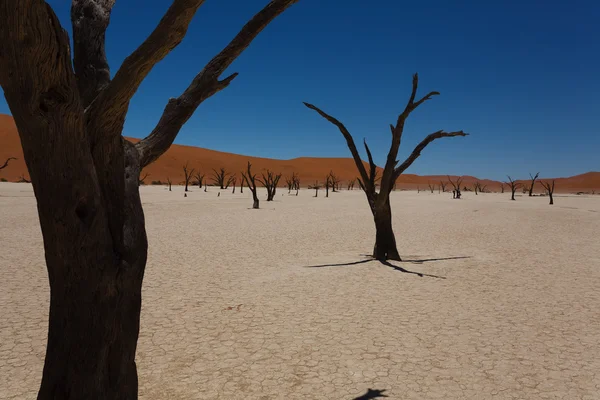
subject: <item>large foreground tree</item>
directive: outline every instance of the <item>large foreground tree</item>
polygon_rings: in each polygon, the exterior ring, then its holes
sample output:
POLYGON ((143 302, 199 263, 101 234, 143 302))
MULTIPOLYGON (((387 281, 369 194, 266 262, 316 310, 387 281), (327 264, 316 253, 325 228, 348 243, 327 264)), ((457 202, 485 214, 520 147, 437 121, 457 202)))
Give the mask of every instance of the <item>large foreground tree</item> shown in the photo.
POLYGON ((152 68, 180 43, 203 0, 175 0, 149 37, 127 57, 112 78, 105 51, 105 34, 115 0, 72 0, 73 49, 71 54, 69 37, 50 6, 44 0, 1 0, 0 5, 0 83, 16 124, 36 197, 50 286, 49 328, 45 361, 38 399, 137 399, 138 384, 135 356, 140 320, 142 282, 147 258, 147 242, 143 212, 139 194, 138 179, 141 169, 159 158, 171 145, 181 128, 202 102, 229 85, 238 73, 220 79, 221 75, 271 21, 297 0, 273 0, 252 18, 222 51, 209 61, 180 96, 169 100, 156 127, 146 138, 135 144, 123 139, 122 130, 130 101, 152 68))
POLYGON ((338 120, 311 104, 303 103, 309 108, 315 111, 337 127, 345 138, 359 172, 359 182, 366 195, 373 215, 376 228, 376 239, 373 253, 373 257, 379 260, 385 260, 389 259, 401 261, 396 244, 395 236, 392 227, 392 217, 389 196, 397 179, 420 155, 427 145, 437 139, 445 137, 466 136, 467 134, 462 131, 448 132, 441 130, 430 134, 417 145, 407 159, 398 166, 397 156, 406 120, 411 113, 423 103, 439 93, 432 91, 417 101, 418 75, 414 74, 413 78, 411 95, 405 108, 397 119, 396 125, 390 125, 392 137, 391 146, 387 156, 386 162, 380 182, 379 192, 376 191, 377 169, 365 140, 364 144, 370 165, 368 173, 360 157, 352 136, 346 127, 338 120))

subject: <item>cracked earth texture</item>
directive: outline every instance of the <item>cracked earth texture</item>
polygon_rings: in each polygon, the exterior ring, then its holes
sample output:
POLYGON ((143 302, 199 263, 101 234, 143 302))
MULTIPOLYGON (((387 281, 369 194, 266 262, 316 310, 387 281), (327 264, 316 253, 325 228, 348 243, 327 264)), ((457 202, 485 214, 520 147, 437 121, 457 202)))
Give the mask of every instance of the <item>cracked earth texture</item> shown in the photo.
MULTIPOLYGON (((275 202, 261 201, 261 210, 250 210, 250 194, 193 190, 186 199, 180 186, 169 192, 162 187, 142 187, 150 248, 144 284, 141 326, 137 356, 140 399, 355 399, 371 389, 381 390, 392 399, 600 399, 600 197, 556 197, 554 206, 547 205, 547 198, 520 197, 511 202, 506 194, 465 195, 457 201, 447 194, 400 192, 392 193, 394 224, 400 252, 407 262, 384 265, 364 258, 373 246, 374 227, 364 196, 359 191, 330 194, 330 198, 312 198, 313 191, 302 190, 299 197, 278 194, 275 202)), ((0 399, 35 399, 41 376, 45 347, 49 291, 40 230, 31 185, 0 183, 0 399)))

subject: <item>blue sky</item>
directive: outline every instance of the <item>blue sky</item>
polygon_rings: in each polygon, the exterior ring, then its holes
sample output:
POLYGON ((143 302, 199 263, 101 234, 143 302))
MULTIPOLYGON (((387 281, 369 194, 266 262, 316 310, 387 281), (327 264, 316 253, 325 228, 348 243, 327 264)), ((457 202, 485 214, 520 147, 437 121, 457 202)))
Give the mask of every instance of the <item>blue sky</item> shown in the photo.
MULTIPOLYGON (((526 177, 529 172, 541 171, 541 176, 568 176, 600 169, 600 76, 600 1, 514 0, 431 0, 416 2, 385 0, 369 2, 354 0, 301 0, 267 28, 230 68, 241 73, 230 87, 203 103, 179 134, 176 143, 256 156, 286 159, 302 156, 349 157, 349 152, 338 130, 301 103, 308 100, 343 121, 359 143, 365 136, 379 165, 383 164, 390 143, 389 126, 407 103, 413 72, 419 72, 422 94, 435 89, 443 94, 424 104, 408 119, 400 152, 402 160, 425 135, 438 129, 467 131, 472 136, 439 140, 430 145, 407 172, 421 174, 466 174, 483 178, 526 177)), ((219 51, 267 0, 206 1, 195 17, 184 42, 151 72, 132 102, 123 134, 142 138, 154 128, 169 97, 177 97, 210 58, 219 51)), ((117 0, 107 35, 107 52, 113 75, 123 60, 150 33, 168 7, 168 0, 117 0)), ((69 0, 50 0, 50 4, 70 33, 69 0)), ((0 113, 10 113, 2 96, 0 113)))

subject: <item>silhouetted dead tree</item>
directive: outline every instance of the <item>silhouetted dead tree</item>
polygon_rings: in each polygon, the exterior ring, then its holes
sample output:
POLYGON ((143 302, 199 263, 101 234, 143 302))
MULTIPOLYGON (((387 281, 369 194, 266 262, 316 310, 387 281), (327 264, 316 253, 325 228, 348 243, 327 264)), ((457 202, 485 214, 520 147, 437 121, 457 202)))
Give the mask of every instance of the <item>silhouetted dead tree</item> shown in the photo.
POLYGON ((330 187, 335 193, 336 178, 332 171, 330 171, 330 173, 326 176, 325 181, 326 197, 328 197, 330 187))
POLYGON ((504 193, 505 187, 505 185, 502 181, 501 183, 501 193, 504 193))
POLYGON ((194 172, 194 171, 193 167, 190 171, 189 168, 188 163, 186 163, 183 167, 184 174, 185 192, 188 192, 188 187, 194 172))
POLYGON ((445 193, 446 191, 446 187, 448 183, 449 182, 440 181, 440 185, 442 193, 445 193))
POLYGON ((240 193, 243 194, 244 182, 245 181, 244 176, 244 172, 241 172, 240 175, 241 176, 240 181, 240 193))
POLYGON ((227 172, 225 168, 221 167, 218 171, 214 169, 213 168, 213 173, 212 178, 213 182, 222 189, 227 189, 232 182, 233 176, 233 175, 227 172))
POLYGON ((235 192, 237 180, 237 177, 233 176, 233 178, 231 182, 232 188, 233 186, 232 193, 233 195, 235 192))
POLYGON ((451 176, 447 176, 448 180, 453 187, 454 188, 453 193, 453 198, 456 199, 460 199, 461 197, 461 193, 460 186, 464 178, 460 177, 457 177, 456 181, 454 181, 449 177, 451 176))
POLYGON ((428 186, 432 194, 433 192, 434 194, 435 185, 433 185, 429 183, 428 182, 428 186))
POLYGON ((515 192, 516 192, 518 188, 522 186, 522 184, 515 181, 509 176, 507 176, 509 181, 504 183, 509 186, 511 190, 511 200, 515 200, 515 192))
POLYGON ((356 179, 353 179, 348 181, 348 185, 347 190, 353 190, 354 188, 354 184, 355 186, 356 179))
POLYGON ((315 191, 315 196, 313 197, 318 197, 318 192, 321 187, 318 182, 317 180, 314 185, 310 185, 309 184, 308 189, 314 189, 315 191))
POLYGON ((262 172, 262 178, 257 178, 258 181, 266 188, 267 192, 267 201, 273 201, 274 197, 276 193, 277 186, 282 174, 275 174, 267 169, 266 174, 262 172))
POLYGON ((285 178, 285 181, 288 188, 288 194, 290 194, 292 190, 296 189, 296 184, 297 176, 295 172, 290 176, 285 178))
POLYGON ((7 167, 10 161, 13 160, 18 160, 14 157, 10 157, 1 165, 0 166, 0 170, 1 170, 7 167))
POLYGON ((105 50, 105 37, 115 0, 75 0, 71 1, 72 42, 50 5, 42 0, 0 0, 0 85, 15 121, 34 189, 43 239, 51 294, 45 360, 38 400, 60 398, 79 399, 137 399, 138 383, 135 355, 139 332, 142 284, 147 257, 147 238, 138 182, 139 172, 167 151, 183 126, 203 102, 230 85, 237 75, 221 76, 269 23, 297 0, 273 0, 249 20, 225 47, 203 67, 180 96, 169 100, 157 125, 147 137, 134 144, 123 137, 122 132, 130 102, 147 76, 185 37, 190 23, 204 0, 171 0, 169 8, 148 37, 111 73, 105 50))
POLYGON ((150 174, 146 172, 144 175, 139 177, 138 181, 138 185, 145 185, 145 180, 150 174))
POLYGON ((330 187, 331 188, 333 192, 335 192, 339 190, 340 179, 332 172, 334 171, 330 171, 329 175, 328 175, 330 187))
POLYGON ((533 193, 533 188, 534 190, 535 183, 539 175, 539 172, 537 172, 534 177, 530 172, 531 183, 528 189, 529 197, 532 197, 533 193))
POLYGON ((196 186, 197 184, 200 189, 203 187, 205 175, 200 172, 200 170, 198 170, 194 173, 194 177, 195 179, 194 183, 196 186))
POLYGON ((554 204, 553 199, 553 194, 555 187, 555 181, 553 180, 550 182, 548 182, 540 181, 540 183, 544 188, 548 194, 549 196, 549 204, 552 205, 554 204))
POLYGON ((300 180, 298 176, 296 174, 293 178, 293 189, 296 190, 296 195, 297 197, 300 189, 300 180))
POLYGON ((418 144, 406 160, 398 166, 397 156, 404 128, 405 122, 409 115, 423 103, 439 93, 432 91, 419 100, 415 101, 418 84, 418 75, 414 74, 413 78, 411 95, 403 112, 399 115, 395 126, 391 124, 392 141, 381 179, 380 192, 376 192, 376 179, 377 169, 365 139, 364 144, 367 154, 370 168, 368 173, 363 164, 353 139, 346 127, 339 121, 313 105, 304 103, 309 108, 317 112, 331 123, 337 126, 344 137, 360 174, 359 181, 367 197, 376 227, 376 239, 373 253, 373 257, 379 260, 401 260, 397 249, 395 237, 392 227, 392 217, 390 203, 390 194, 397 179, 420 155, 427 145, 437 139, 445 137, 466 136, 467 134, 461 131, 451 132, 438 131, 429 135, 418 144))
POLYGON ((170 178, 168 176, 167 178, 167 182, 169 190, 170 191, 172 191, 172 182, 170 178))
POLYGON ((31 183, 31 180, 30 180, 26 178, 25 177, 23 173, 19 178, 17 182, 18 183, 31 183))
POLYGON ((253 196, 253 209, 259 209, 259 199, 257 195, 256 180, 256 175, 251 173, 251 164, 252 163, 248 162, 247 167, 247 172, 245 173, 242 172, 242 179, 245 180, 248 187, 251 191, 253 196))

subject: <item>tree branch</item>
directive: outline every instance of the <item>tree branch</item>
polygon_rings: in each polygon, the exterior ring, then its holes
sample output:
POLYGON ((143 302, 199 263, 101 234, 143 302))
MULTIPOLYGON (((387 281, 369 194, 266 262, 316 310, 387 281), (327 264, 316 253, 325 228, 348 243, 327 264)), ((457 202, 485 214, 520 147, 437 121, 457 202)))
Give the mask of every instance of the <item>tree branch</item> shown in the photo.
POLYGON ((200 104, 205 100, 228 86, 237 75, 237 72, 221 80, 218 79, 223 73, 269 23, 298 0, 273 0, 253 17, 224 49, 211 60, 204 67, 180 97, 176 99, 170 99, 157 125, 148 137, 137 143, 136 147, 140 153, 142 165, 145 166, 154 161, 169 148, 185 122, 189 119, 200 104))
POLYGON ((110 69, 106 58, 105 47, 105 33, 110 21, 110 15, 116 0, 72 0, 71 19, 73 31, 73 48, 74 56, 73 63, 77 79, 77 85, 84 109, 90 104, 101 90, 105 88, 110 82, 110 69))
POLYGON ((364 144, 367 154, 370 167, 369 176, 369 180, 372 187, 373 188, 375 188, 375 181, 377 172, 376 167, 376 165, 373 160, 371 152, 367 144, 366 139, 364 139, 364 144))
POLYGON ((359 172, 360 176, 362 179, 363 185, 367 185, 369 182, 369 176, 361 159, 355 144, 352 136, 345 126, 338 120, 324 112, 317 107, 311 104, 304 102, 305 106, 315 111, 320 115, 338 128, 346 140, 349 149, 352 155, 359 172))
POLYGON ((1 170, 7 167, 10 161, 13 160, 18 160, 14 157, 9 157, 4 163, 4 164, 0 166, 0 170, 1 170))
POLYGON ((464 136, 468 136, 468 134, 462 131, 450 132, 445 132, 441 130, 430 134, 418 144, 408 158, 399 166, 394 170, 394 181, 418 158, 425 147, 435 140, 440 138, 449 137, 464 136))

